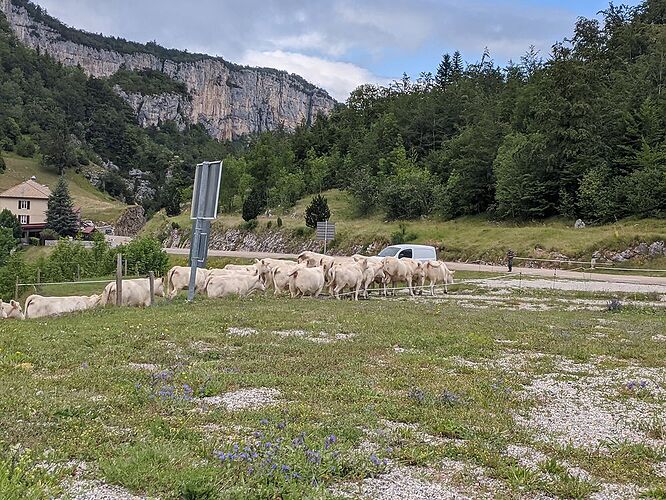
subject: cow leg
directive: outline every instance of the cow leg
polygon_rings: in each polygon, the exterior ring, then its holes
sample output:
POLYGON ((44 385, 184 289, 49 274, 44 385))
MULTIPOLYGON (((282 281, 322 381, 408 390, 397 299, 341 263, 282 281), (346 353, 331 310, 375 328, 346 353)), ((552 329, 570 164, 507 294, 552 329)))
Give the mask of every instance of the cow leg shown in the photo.
POLYGON ((410 296, 413 297, 415 296, 413 285, 413 282, 411 277, 409 277, 407 282, 409 291, 410 292, 410 296))

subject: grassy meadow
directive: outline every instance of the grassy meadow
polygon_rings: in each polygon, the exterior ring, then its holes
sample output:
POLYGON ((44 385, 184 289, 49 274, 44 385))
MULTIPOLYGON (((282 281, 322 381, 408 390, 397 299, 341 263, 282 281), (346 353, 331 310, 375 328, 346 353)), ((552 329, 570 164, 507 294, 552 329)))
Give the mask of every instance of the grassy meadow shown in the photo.
POLYGON ((454 301, 371 300, 359 302, 258 297, 188 303, 181 297, 146 310, 109 308, 58 318, 0 323, 0 498, 45 498, 71 493, 71 484, 102 484, 137 494, 165 498, 324 498, 390 495, 390 483, 404 494, 434 497, 450 494, 473 497, 528 498, 543 495, 561 498, 593 498, 597 494, 665 498, 666 424, 664 413, 666 374, 666 320, 662 310, 627 306, 616 312, 557 309, 534 311, 495 307, 482 309, 465 307, 454 301))

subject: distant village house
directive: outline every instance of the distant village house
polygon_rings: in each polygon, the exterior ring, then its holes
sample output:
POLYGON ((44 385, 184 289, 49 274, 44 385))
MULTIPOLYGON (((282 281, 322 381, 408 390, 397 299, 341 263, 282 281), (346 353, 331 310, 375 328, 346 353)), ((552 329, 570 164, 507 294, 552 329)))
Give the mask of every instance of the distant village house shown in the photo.
POLYGON ((18 219, 21 225, 23 233, 23 238, 35 237, 39 237, 39 233, 45 229, 46 225, 46 214, 48 203, 48 199, 51 193, 50 189, 46 186, 39 184, 34 177, 1 193, 0 194, 0 210, 9 209, 18 219))

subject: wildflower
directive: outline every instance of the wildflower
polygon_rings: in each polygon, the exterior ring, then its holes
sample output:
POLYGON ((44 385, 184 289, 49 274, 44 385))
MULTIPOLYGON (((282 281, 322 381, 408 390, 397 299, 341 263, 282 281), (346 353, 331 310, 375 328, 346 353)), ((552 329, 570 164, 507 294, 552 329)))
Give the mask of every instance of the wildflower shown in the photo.
POLYGON ((89 364, 87 362, 83 362, 81 365, 82 370, 83 369, 85 369, 89 368, 89 364))
POLYGON ((286 422, 280 422, 277 424, 277 428, 280 430, 281 430, 285 429, 286 425, 286 422))
POLYGON ((320 453, 314 450, 307 450, 306 452, 306 456, 309 462, 317 464, 320 464, 322 460, 321 455, 320 453))
POLYGON ((460 397, 455 394, 454 393, 447 390, 444 390, 440 395, 440 401, 444 404, 452 406, 460 402, 460 397))
POLYGON ((300 446, 304 444, 305 440, 305 435, 306 434, 302 433, 301 434, 292 440, 292 445, 296 447, 296 446, 300 446))
POLYGON ((327 449, 332 445, 337 442, 337 439, 335 435, 333 434, 332 434, 326 438, 325 441, 325 448, 327 449))
POLYGON ((419 403, 420 403, 424 402, 425 398, 425 392, 421 389, 417 387, 413 387, 409 390, 408 397, 412 399, 413 399, 419 403))
POLYGON ((379 466, 381 463, 380 459, 374 454, 371 454, 370 456, 370 460, 374 466, 379 466))
POLYGON ((286 473, 290 471, 290 467, 287 465, 282 465, 281 469, 283 473, 286 473))
POLYGON ((268 420, 264 418, 265 419, 261 419, 260 422, 261 425, 268 425, 269 423, 269 421, 268 420))

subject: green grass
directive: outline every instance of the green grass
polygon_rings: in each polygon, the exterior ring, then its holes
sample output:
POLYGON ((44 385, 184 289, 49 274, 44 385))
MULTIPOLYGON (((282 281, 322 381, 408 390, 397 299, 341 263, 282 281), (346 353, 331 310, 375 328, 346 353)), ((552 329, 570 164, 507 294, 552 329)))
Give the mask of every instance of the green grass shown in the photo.
MULTIPOLYGON (((143 494, 172 498, 293 498, 326 496, 328 486, 381 474, 384 458, 409 466, 437 467, 444 457, 480 467, 512 496, 542 492, 565 498, 585 498, 603 482, 631 482, 654 492, 664 491, 666 483, 651 467, 666 458, 666 450, 650 445, 613 447, 609 452, 553 448, 538 441, 538 436, 515 424, 512 413, 526 411, 539 402, 523 397, 522 386, 554 365, 543 359, 531 361, 521 372, 508 371, 492 363, 510 353, 539 353, 585 362, 602 355, 638 367, 666 370, 666 350, 650 337, 666 328, 664 316, 653 310, 626 309, 620 312, 473 310, 447 303, 375 300, 360 302, 263 298, 185 301, 182 296, 170 304, 161 300, 156 307, 144 310, 107 308, 61 318, 2 323, 0 345, 0 497, 7 497, 1 474, 13 444, 32 451, 23 468, 39 461, 58 464, 77 459, 91 464, 89 475, 143 494), (278 406, 228 412, 223 406, 204 407, 186 396, 217 396, 240 388, 274 387, 282 393, 278 406), (275 454, 274 462, 302 475, 296 480, 258 466, 253 473, 245 462, 220 460, 215 452, 233 453, 235 444, 253 447, 258 440, 285 443, 275 454), (553 458, 543 465, 548 474, 520 466, 503 452, 510 443, 532 446, 553 458), (418 430, 433 437, 456 439, 428 444, 409 428, 396 433, 365 434, 369 430, 384 428, 384 420, 418 426, 418 430), (282 329, 355 336, 323 345, 298 336, 283 337, 274 333, 282 329), (589 336, 599 319, 613 319, 607 339, 589 336), (589 481, 571 477, 562 463, 587 469, 595 478, 589 481), (150 363, 169 371, 162 375, 131 368, 129 363, 150 363), (257 329, 257 334, 241 337, 226 334, 228 327, 257 329), (376 444, 376 460, 360 444, 369 439, 376 444), (312 462, 302 446, 321 452, 321 460, 312 462), (457 365, 457 356, 479 364, 477 368, 457 365), (326 437, 336 435, 336 442, 327 449, 326 437)), ((27 491, 46 491, 72 472, 65 469, 46 478, 36 473, 13 487, 33 498, 27 491)), ((470 488, 463 474, 455 487, 470 488)), ((263 447, 259 457, 269 458, 263 447)))
MULTIPOLYGON (((589 226, 581 230, 573 228, 573 221, 554 219, 533 223, 497 222, 482 216, 461 218, 450 221, 431 219, 406 222, 407 231, 416 234, 415 243, 432 244, 442 249, 442 257, 447 260, 471 260, 502 261, 508 249, 512 248, 518 256, 540 256, 538 249, 548 252, 559 252, 571 258, 590 259, 593 252, 600 249, 621 250, 641 241, 663 240, 666 234, 666 220, 658 219, 633 220, 629 219, 601 226, 589 226)), ((390 243, 392 234, 399 230, 400 222, 384 220, 380 213, 361 218, 355 214, 351 196, 344 191, 332 190, 324 193, 331 210, 331 221, 336 223, 337 237, 330 247, 335 251, 346 253, 355 245, 377 242, 381 245, 390 243)), ((144 232, 148 234, 164 234, 165 229, 174 221, 183 229, 190 229, 189 210, 172 219, 161 213, 148 222, 144 232)), ((285 231, 293 232, 304 227, 304 212, 312 197, 305 197, 286 213, 281 215, 285 231)), ((243 221, 239 214, 221 214, 214 226, 217 231, 238 227, 243 221)), ((666 260, 625 263, 622 267, 646 267, 663 266, 666 260)), ((258 231, 265 230, 269 221, 276 227, 277 215, 259 217, 258 231)))
MULTIPOLYGON (((67 170, 66 175, 69 182, 69 189, 76 206, 81 206, 82 218, 114 223, 127 206, 98 190, 80 174, 76 174, 73 170, 67 170)), ((38 159, 21 157, 11 153, 3 153, 7 168, 5 172, 0 175, 0 192, 29 179, 34 175, 39 183, 44 184, 53 189, 57 182, 58 178, 56 170, 46 168, 40 165, 38 159)))

